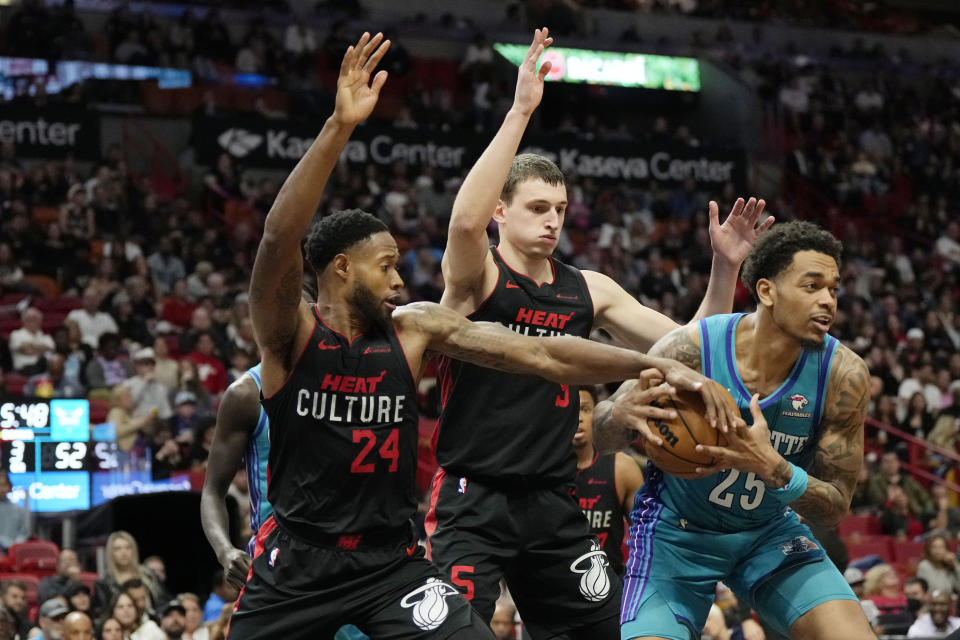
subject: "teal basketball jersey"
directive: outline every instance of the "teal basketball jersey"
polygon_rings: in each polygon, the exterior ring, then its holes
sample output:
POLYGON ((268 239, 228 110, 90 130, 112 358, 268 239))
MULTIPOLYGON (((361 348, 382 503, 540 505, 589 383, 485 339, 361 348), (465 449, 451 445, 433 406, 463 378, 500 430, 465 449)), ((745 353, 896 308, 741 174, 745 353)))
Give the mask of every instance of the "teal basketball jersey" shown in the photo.
MULTIPOLYGON (((828 334, 822 351, 802 351, 786 380, 773 394, 760 400, 760 407, 770 429, 771 445, 788 461, 806 470, 814 454, 832 362, 839 342, 828 334)), ((729 470, 704 478, 684 480, 664 473, 659 496, 663 503, 687 520, 701 527, 722 531, 734 531, 764 523, 783 513, 785 506, 776 498, 767 494, 765 484, 752 473, 729 470)), ((738 324, 745 314, 725 314, 699 320, 702 373, 724 386, 735 400, 747 425, 754 421, 749 408, 751 396, 740 376, 735 357, 735 337, 738 324)))
MULTIPOLYGON (((250 512, 249 516, 251 530, 255 536, 260 526, 269 516, 272 512, 272 507, 266 497, 267 485, 267 470, 270 446, 268 417, 261 404, 259 408, 258 422, 255 429, 249 438, 245 454, 245 459, 249 488, 250 512)), ((258 389, 262 391, 262 387, 260 374, 261 364, 259 363, 245 372, 256 382, 258 389)))

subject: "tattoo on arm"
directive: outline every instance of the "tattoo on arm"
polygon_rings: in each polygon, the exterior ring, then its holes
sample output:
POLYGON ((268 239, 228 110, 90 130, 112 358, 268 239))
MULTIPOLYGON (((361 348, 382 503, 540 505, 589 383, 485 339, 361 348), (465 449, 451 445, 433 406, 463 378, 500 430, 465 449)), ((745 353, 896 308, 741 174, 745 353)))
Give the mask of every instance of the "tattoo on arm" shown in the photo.
POLYGON ((691 334, 695 329, 689 326, 683 326, 672 331, 658 341, 649 351, 649 355, 673 359, 696 371, 701 372, 701 346, 694 341, 691 334))
POLYGON ((843 346, 837 352, 822 425, 823 433, 809 471, 808 491, 790 505, 801 515, 822 524, 835 525, 845 516, 850 504, 860 468, 863 462, 863 431, 869 394, 869 371, 861 359, 843 346))
POLYGON ((599 403, 595 408, 593 422, 593 445, 602 454, 621 450, 627 448, 636 437, 637 433, 631 429, 624 428, 615 424, 612 418, 614 403, 617 398, 628 392, 637 384, 637 380, 628 380, 622 384, 610 398, 599 403))
POLYGON ((768 487, 777 489, 781 489, 787 486, 792 478, 792 469, 790 463, 784 459, 776 466, 770 478, 764 480, 768 487))

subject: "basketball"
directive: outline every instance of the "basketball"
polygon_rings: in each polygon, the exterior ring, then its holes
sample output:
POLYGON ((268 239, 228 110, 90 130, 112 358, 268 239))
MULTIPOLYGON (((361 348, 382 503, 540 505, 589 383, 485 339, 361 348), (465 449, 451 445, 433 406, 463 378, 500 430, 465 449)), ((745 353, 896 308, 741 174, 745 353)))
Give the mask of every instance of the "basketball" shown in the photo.
MULTIPOLYGON (((711 425, 705 417, 706 409, 701 395, 697 392, 678 390, 676 399, 668 397, 658 400, 656 406, 668 409, 673 408, 677 413, 677 417, 671 420, 648 419, 648 425, 652 432, 659 435, 664 443, 660 447, 648 441, 645 445, 646 454, 661 470, 674 476, 684 478, 697 478, 696 467, 708 467, 714 464, 715 458, 695 450, 698 443, 710 446, 725 446, 726 441, 722 433, 711 425)), ((723 397, 731 406, 735 406, 735 402, 728 392, 723 397)))

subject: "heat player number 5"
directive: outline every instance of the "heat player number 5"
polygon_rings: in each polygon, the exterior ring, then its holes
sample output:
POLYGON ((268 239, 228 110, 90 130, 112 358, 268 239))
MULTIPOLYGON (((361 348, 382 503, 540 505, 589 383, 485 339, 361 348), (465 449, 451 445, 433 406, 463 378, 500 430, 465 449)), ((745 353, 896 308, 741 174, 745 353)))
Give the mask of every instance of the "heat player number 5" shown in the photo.
MULTIPOLYGON (((351 473, 374 473, 376 469, 376 454, 370 455, 378 443, 377 436, 371 429, 355 429, 352 433, 352 442, 358 444, 362 444, 361 449, 351 464, 351 473)), ((399 452, 399 429, 393 428, 381 442, 377 453, 381 459, 390 461, 388 472, 396 472, 398 468, 399 452)))

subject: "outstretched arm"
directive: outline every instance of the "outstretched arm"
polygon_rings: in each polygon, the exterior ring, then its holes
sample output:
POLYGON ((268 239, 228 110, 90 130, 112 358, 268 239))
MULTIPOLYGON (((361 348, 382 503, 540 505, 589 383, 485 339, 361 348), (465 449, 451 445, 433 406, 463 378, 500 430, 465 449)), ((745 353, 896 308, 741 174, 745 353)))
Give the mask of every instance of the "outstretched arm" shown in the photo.
POLYGON ((349 48, 343 59, 337 85, 336 104, 334 112, 324 125, 316 139, 285 181, 266 219, 264 231, 253 268, 250 286, 251 317, 257 341, 263 354, 264 392, 270 395, 284 378, 292 365, 292 349, 306 306, 301 309, 301 280, 303 267, 300 244, 318 206, 326 183, 355 126, 367 118, 374 108, 381 88, 386 80, 386 71, 380 71, 370 84, 370 75, 389 47, 389 40, 383 41, 382 33, 372 37, 366 32, 356 45, 349 48))
POLYGON ((229 386, 225 392, 219 406, 216 425, 201 496, 201 522, 207 538, 225 572, 226 579, 239 588, 244 584, 249 567, 250 559, 247 553, 234 547, 229 535, 229 520, 225 502, 229 487, 241 463, 250 436, 255 429, 259 418, 259 391, 255 382, 245 375, 229 386))
POLYGON ((418 302, 394 310, 393 319, 404 340, 412 333, 419 337, 418 352, 431 351, 483 366, 511 373, 537 375, 562 384, 594 384, 636 377, 645 369, 652 368, 659 370, 667 381, 679 388, 700 391, 707 379, 674 361, 571 336, 535 337, 523 336, 497 323, 470 321, 454 311, 434 303, 418 302))
MULTIPOLYGON (((828 527, 836 526, 848 511, 863 459, 863 434, 869 391, 869 372, 863 361, 848 348, 840 346, 833 362, 819 441, 809 470, 805 492, 790 502, 789 506, 806 518, 828 527)), ((758 396, 754 396, 750 405, 755 423, 750 427, 740 424, 727 434, 728 445, 724 447, 706 447, 698 444, 697 449, 715 457, 718 461, 714 467, 701 470, 704 476, 728 467, 756 473, 770 489, 782 489, 790 485, 794 474, 793 467, 771 446, 768 426, 759 408, 758 396)))
MULTIPOLYGON (((740 266, 758 236, 773 224, 772 216, 757 226, 765 205, 764 201, 751 198, 746 202, 738 198, 725 222, 720 224, 718 206, 715 201, 710 201, 710 235, 714 253, 711 275, 705 296, 694 319, 731 311, 740 266)), ((582 271, 595 305, 595 327, 606 329, 626 346, 645 351, 666 334, 678 327, 676 322, 662 314, 644 306, 609 277, 596 272, 582 271)))
POLYGON ((758 236, 774 223, 774 217, 770 216, 757 226, 766 204, 764 200, 751 197, 746 203, 742 198, 737 198, 729 215, 721 226, 719 219, 719 210, 716 201, 709 202, 709 230, 713 252, 713 258, 710 279, 702 302, 693 320, 718 314, 731 312, 739 271, 742 264, 758 236))
MULTIPOLYGON (((676 395, 671 386, 659 386, 663 378, 656 372, 644 372, 639 381, 631 380, 626 382, 608 399, 598 404, 594 414, 594 443, 601 452, 622 449, 639 434, 644 440, 652 442, 658 446, 662 445, 662 439, 649 429, 647 418, 672 419, 675 415, 664 415, 664 411, 650 404, 663 395, 676 395)), ((699 333, 696 324, 677 328, 667 334, 649 350, 649 355, 667 358, 679 362, 689 369, 699 372, 701 367, 699 333)), ((707 381, 701 392, 705 399, 707 407, 706 417, 715 426, 724 431, 741 417, 723 397, 727 392, 714 381, 702 378, 707 381), (711 399, 706 401, 708 394, 711 399)))
POLYGON ((477 290, 482 288, 489 253, 486 229, 495 210, 512 162, 531 116, 542 98, 544 79, 551 67, 551 62, 545 62, 538 70, 535 64, 545 48, 552 43, 547 28, 536 30, 533 42, 519 70, 514 102, 498 132, 467 175, 454 201, 449 227, 447 246, 442 262, 443 274, 446 286, 444 303, 457 308, 469 298, 482 295, 477 290))

